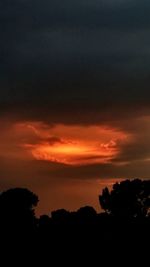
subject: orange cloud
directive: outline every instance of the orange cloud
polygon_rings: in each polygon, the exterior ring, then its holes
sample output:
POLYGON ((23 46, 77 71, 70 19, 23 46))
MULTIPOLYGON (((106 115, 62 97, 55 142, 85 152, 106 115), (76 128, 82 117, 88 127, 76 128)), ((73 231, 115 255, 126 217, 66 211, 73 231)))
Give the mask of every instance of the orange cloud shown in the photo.
POLYGON ((90 164, 97 163, 103 163, 108 162, 116 156, 119 152, 119 142, 125 142, 129 139, 128 135, 122 132, 115 129, 98 126, 82 127, 84 126, 74 126, 56 125, 52 127, 40 124, 30 123, 22 124, 17 126, 19 127, 31 130, 32 134, 34 134, 37 141, 36 143, 31 140, 24 144, 24 147, 30 151, 35 159, 40 160, 44 160, 53 162, 57 162, 65 164, 74 165, 90 164))

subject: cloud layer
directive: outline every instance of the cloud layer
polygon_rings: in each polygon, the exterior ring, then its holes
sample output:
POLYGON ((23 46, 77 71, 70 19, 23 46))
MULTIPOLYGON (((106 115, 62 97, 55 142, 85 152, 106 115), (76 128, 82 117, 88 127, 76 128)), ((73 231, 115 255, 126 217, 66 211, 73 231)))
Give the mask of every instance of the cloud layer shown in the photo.
POLYGON ((149 47, 150 41, 149 34, 150 20, 149 15, 150 5, 148 1, 94 1, 52 1, 19 1, 15 0, 12 5, 7 1, 1 1, 1 27, 0 31, 1 37, 1 61, 0 66, 1 72, 0 87, 1 85, 0 98, 0 109, 2 114, 10 113, 19 119, 24 118, 27 120, 44 120, 50 123, 56 122, 63 123, 98 123, 120 119, 129 116, 136 116, 139 114, 149 114, 149 62, 150 52, 149 47))

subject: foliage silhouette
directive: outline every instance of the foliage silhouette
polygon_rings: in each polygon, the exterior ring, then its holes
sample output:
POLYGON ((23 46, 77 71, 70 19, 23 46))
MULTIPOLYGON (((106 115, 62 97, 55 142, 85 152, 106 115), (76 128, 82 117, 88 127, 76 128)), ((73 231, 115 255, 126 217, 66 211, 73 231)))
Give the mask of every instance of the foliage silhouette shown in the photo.
POLYGON ((111 192, 107 187, 102 191, 102 195, 99 196, 99 199, 101 207, 109 214, 119 217, 134 218, 140 218, 145 217, 149 215, 150 203, 150 180, 141 181, 140 179, 137 179, 133 180, 127 180, 123 181, 120 183, 115 183, 111 192))
POLYGON ((30 191, 28 189, 20 188, 13 188, 15 189, 10 189, 0 194, 0 209, 1 219, 0 221, 2 226, 6 228, 7 225, 7 231, 12 230, 29 230, 33 230, 33 229, 36 225, 36 221, 34 209, 36 206, 38 202, 38 197, 30 191))
POLYGON ((70 212, 65 210, 66 209, 60 209, 55 211, 54 210, 51 214, 53 222, 54 221, 58 223, 63 223, 67 221, 70 217, 70 212))
POLYGON ((90 223, 95 222, 97 214, 94 208, 90 206, 84 206, 86 207, 81 207, 77 212, 78 221, 84 223, 90 223))

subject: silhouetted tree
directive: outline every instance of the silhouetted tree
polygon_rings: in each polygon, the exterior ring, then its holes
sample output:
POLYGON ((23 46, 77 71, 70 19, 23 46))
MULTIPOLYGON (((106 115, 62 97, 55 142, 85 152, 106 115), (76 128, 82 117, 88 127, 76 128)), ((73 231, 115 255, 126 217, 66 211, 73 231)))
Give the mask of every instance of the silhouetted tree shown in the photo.
POLYGON ((115 183, 111 192, 107 187, 102 191, 102 195, 99 196, 99 199, 101 207, 109 214, 116 216, 123 217, 130 217, 128 218, 139 217, 137 218, 145 217, 149 214, 150 204, 150 180, 141 181, 140 179, 136 179, 131 181, 129 180, 122 181, 121 183, 115 183))
POLYGON ((64 209, 58 209, 60 210, 52 211, 51 216, 53 221, 61 223, 67 222, 70 217, 70 212, 64 209))
POLYGON ((31 229, 35 226, 36 220, 34 211, 34 207, 37 205, 38 201, 38 197, 30 191, 28 189, 20 188, 15 188, 6 191, 0 194, 0 211, 1 219, 0 221, 3 226, 4 227, 10 229, 31 229))
POLYGON ((39 222, 39 226, 44 227, 46 227, 50 225, 51 219, 48 215, 42 215, 41 217, 40 215, 39 222))
POLYGON ((77 215, 80 219, 88 222, 90 219, 90 221, 95 219, 97 214, 94 208, 90 206, 84 206, 86 207, 82 207, 77 211, 77 215))
POLYGON ((47 238, 49 233, 50 233, 52 226, 52 218, 51 218, 47 215, 42 215, 38 220, 38 227, 39 233, 47 235, 47 238))

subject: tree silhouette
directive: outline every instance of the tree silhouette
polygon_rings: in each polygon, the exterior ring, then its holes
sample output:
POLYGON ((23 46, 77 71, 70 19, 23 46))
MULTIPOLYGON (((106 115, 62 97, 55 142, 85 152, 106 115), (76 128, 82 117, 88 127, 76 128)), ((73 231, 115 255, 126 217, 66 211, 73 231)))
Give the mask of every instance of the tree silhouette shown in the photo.
POLYGON ((35 225, 36 220, 34 211, 34 207, 37 205, 38 201, 38 197, 30 191, 28 189, 20 188, 15 188, 6 191, 0 194, 0 211, 1 219, 0 221, 3 226, 4 227, 10 229, 29 229, 34 227, 35 225))
POLYGON ((60 210, 52 211, 51 216, 52 216, 52 220, 56 222, 61 223, 67 222, 70 218, 70 212, 64 209, 58 209, 60 210))
POLYGON ((107 213, 115 216, 133 218, 138 218, 145 217, 149 215, 150 203, 150 180, 140 181, 142 180, 137 179, 130 181, 131 180, 126 180, 120 183, 115 183, 111 192, 107 187, 102 191, 102 195, 99 196, 100 205, 107 213))
POLYGON ((82 207, 77 211, 77 215, 80 220, 86 222, 90 222, 95 220, 97 215, 97 214, 94 208, 90 206, 84 206, 86 207, 82 207))

